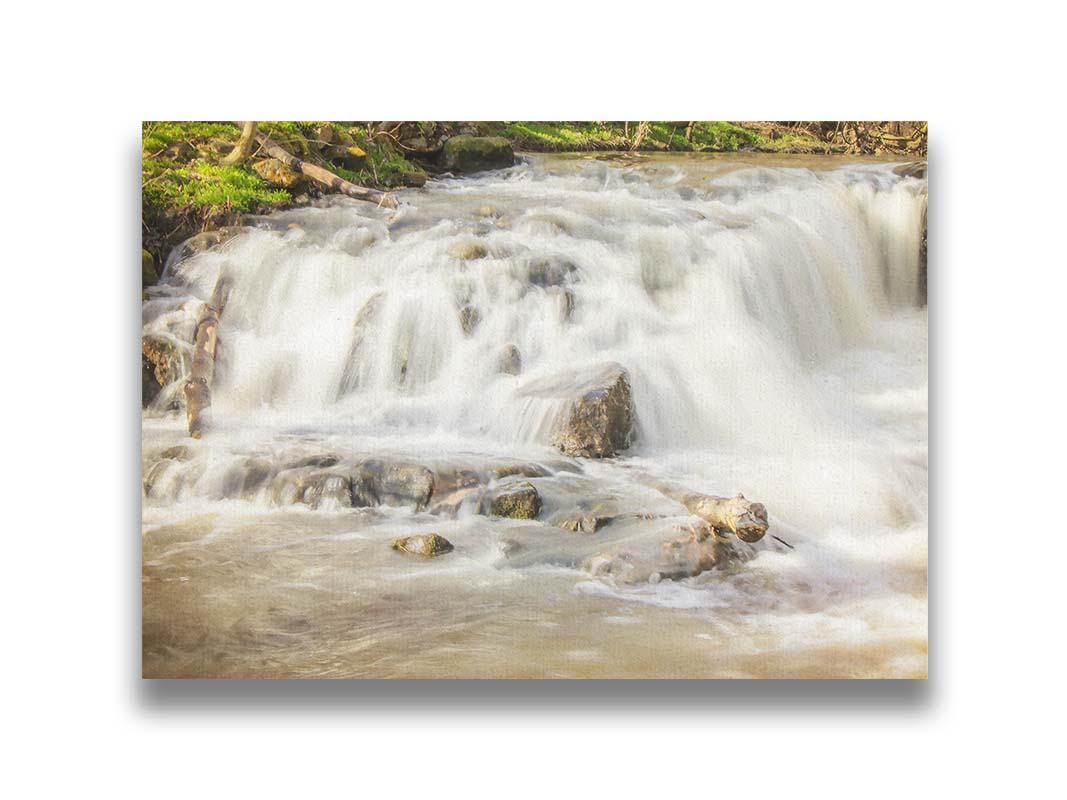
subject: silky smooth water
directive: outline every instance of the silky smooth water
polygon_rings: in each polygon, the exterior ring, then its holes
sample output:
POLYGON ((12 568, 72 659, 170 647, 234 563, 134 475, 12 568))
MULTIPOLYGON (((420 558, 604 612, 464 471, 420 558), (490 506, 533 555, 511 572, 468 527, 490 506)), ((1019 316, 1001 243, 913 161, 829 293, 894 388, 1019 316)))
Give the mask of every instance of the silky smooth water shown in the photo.
POLYGON ((345 199, 273 216, 222 246, 172 266, 144 309, 145 332, 168 336, 188 351, 197 312, 221 273, 234 279, 221 325, 211 429, 200 443, 184 437, 184 417, 166 408, 181 387, 174 385, 144 415, 144 464, 149 472, 166 446, 191 444, 187 458, 158 469, 144 500, 144 667, 146 675, 643 677, 672 676, 922 676, 927 672, 927 310, 919 301, 919 246, 926 181, 895 176, 891 164, 845 158, 683 156, 529 157, 515 168, 401 192, 398 212, 345 199), (463 507, 455 517, 410 509, 285 506, 268 491, 234 492, 232 477, 254 459, 265 470, 322 452, 345 457, 384 455, 470 468, 505 459, 541 464, 546 475, 533 479, 551 512, 603 496, 634 517, 587 536, 565 532, 544 521, 492 520, 463 507), (618 545, 663 542, 688 518, 683 508, 649 487, 650 476, 716 495, 743 492, 770 510, 771 531, 794 548, 766 539, 743 568, 653 584, 619 585, 581 571, 581 559, 618 545), (550 446, 561 403, 527 390, 539 381, 588 375, 606 361, 621 364, 630 374, 636 415, 635 445, 617 460, 566 459, 550 446), (435 530, 455 544, 455 552, 425 562, 390 550, 391 537, 435 530), (500 351, 510 344, 522 354, 520 375, 499 372, 500 351), (462 308, 476 309, 477 325, 464 331, 462 308))

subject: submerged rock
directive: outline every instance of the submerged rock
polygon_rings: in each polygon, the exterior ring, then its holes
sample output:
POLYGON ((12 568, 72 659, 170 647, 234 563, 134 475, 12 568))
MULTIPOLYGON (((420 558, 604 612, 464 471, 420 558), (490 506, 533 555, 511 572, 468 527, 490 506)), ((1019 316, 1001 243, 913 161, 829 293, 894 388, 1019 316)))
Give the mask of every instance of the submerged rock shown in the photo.
POLYGON ((485 258, 488 254, 488 250, 482 243, 473 241, 460 241, 452 244, 448 249, 448 255, 453 258, 460 260, 475 260, 485 258))
POLYGON ((527 268, 527 276, 530 284, 544 288, 563 285, 574 277, 578 269, 574 263, 566 259, 557 257, 540 257, 530 261, 527 268))
POLYGON ((418 511, 426 508, 433 493, 435 481, 434 473, 427 467, 411 462, 389 461, 378 459, 370 459, 358 465, 351 478, 352 506, 357 507, 384 505, 400 506, 411 505, 418 511))
POLYGON ((649 582, 656 583, 662 580, 679 580, 696 576, 713 569, 720 569, 734 563, 746 560, 752 556, 751 548, 717 534, 712 525, 686 526, 688 534, 680 538, 662 542, 657 553, 643 553, 630 549, 609 553, 601 553, 585 560, 582 564, 583 569, 598 577, 609 577, 617 583, 630 584, 649 582))
POLYGON ((499 373, 511 375, 518 375, 522 370, 522 361, 521 354, 517 347, 513 344, 508 344, 500 353, 497 360, 497 368, 499 373))
POLYGON ((391 545, 393 549, 415 555, 426 557, 433 557, 448 553, 454 550, 454 546, 448 540, 436 533, 414 535, 409 537, 397 538, 392 540, 391 545))
POLYGON ((464 305, 459 312, 459 319, 464 334, 470 336, 474 331, 481 320, 481 313, 477 308, 471 305, 464 305))
POLYGON ((346 508, 354 505, 352 494, 352 480, 347 476, 336 472, 322 471, 310 469, 284 470, 276 476, 270 488, 270 497, 274 505, 286 505, 301 503, 317 508, 325 504, 330 504, 346 508))
POLYGON ((454 172, 472 172, 509 167, 514 165, 515 156, 511 144, 504 137, 483 137, 460 135, 448 139, 443 145, 442 162, 444 169, 454 172))
POLYGON ((541 498, 536 488, 527 481, 515 482, 495 491, 488 497, 485 506, 490 516, 518 519, 536 519, 540 513, 542 504, 541 498))
POLYGON ((204 231, 185 240, 174 248, 167 260, 168 268, 173 265, 195 255, 209 250, 226 242, 239 234, 254 230, 251 226, 226 226, 210 231, 204 231))

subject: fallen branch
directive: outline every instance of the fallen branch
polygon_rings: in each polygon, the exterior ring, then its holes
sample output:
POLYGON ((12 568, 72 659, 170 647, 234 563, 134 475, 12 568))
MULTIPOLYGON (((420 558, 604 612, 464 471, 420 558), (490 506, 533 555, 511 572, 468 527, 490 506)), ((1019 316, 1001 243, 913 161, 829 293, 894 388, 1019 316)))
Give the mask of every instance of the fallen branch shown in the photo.
MULTIPOLYGON (((397 203, 393 194, 359 186, 343 179, 334 173, 320 166, 308 163, 293 155, 271 140, 263 132, 257 131, 255 137, 263 151, 272 157, 284 163, 292 169, 303 174, 322 185, 356 199, 375 203, 379 206, 393 209, 397 208, 397 203)), ((236 123, 244 128, 244 123, 236 123)))
POLYGON ((251 154, 254 145, 256 141, 257 125, 256 121, 248 121, 243 123, 242 132, 233 150, 226 156, 222 159, 221 163, 225 165, 232 165, 242 163, 248 159, 251 154))
POLYGON ((769 526, 766 507, 761 503, 748 501, 740 492, 736 497, 726 498, 693 492, 655 480, 646 480, 647 484, 658 491, 685 506, 689 512, 703 519, 720 532, 730 532, 743 542, 754 543, 763 538, 769 526))
POLYGON ((218 340, 217 331, 219 320, 227 302, 231 286, 230 279, 221 276, 217 281, 210 301, 203 306, 198 317, 194 340, 194 350, 190 376, 184 387, 188 428, 190 436, 197 439, 201 438, 205 422, 204 415, 211 405, 211 388, 213 381, 218 340))

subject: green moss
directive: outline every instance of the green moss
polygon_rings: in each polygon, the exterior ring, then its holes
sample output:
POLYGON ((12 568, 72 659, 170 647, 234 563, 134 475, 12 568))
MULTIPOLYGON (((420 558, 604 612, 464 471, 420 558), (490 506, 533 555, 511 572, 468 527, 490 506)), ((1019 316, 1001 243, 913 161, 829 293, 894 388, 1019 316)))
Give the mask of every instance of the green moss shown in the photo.
MULTIPOLYGON (((520 149, 559 151, 575 150, 630 149, 636 140, 640 122, 606 122, 509 122, 492 131, 508 138, 520 149)), ((759 134, 729 122, 696 122, 693 127, 691 139, 687 140, 684 126, 659 121, 648 123, 648 129, 640 141, 639 150, 652 150, 691 151, 696 150, 732 151, 748 148, 760 148, 764 141, 759 134)))

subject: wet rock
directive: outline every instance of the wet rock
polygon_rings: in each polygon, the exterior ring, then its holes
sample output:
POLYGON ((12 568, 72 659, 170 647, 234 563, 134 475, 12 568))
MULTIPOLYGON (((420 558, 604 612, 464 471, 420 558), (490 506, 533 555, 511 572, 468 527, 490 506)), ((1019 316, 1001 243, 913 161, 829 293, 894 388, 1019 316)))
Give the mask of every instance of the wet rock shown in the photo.
POLYGON ((574 375, 567 374, 550 381, 535 383, 524 388, 524 394, 535 396, 560 396, 568 399, 552 443, 568 456, 599 458, 612 457, 630 446, 634 424, 634 410, 628 374, 619 364, 608 363, 598 368, 589 379, 579 383, 574 375))
POLYGON ((450 257, 465 261, 485 258, 488 254, 488 250, 482 243, 474 241, 462 241, 453 243, 449 248, 447 252, 450 257))
POLYGON ((433 557, 442 555, 453 551, 454 547, 448 540, 436 533, 429 533, 425 534, 419 534, 407 537, 393 539, 391 545, 393 549, 415 555, 426 557, 433 557))
POLYGON ((899 165, 893 169, 893 172, 900 177, 909 177, 921 179, 926 177, 927 171, 927 161, 917 161, 906 164, 899 165))
POLYGON ((235 225, 222 227, 215 230, 201 232, 185 240, 174 249, 167 260, 168 266, 209 250, 224 243, 235 236, 254 229, 249 226, 239 226, 235 225))
POLYGON ((928 245, 927 244, 928 222, 928 202, 924 200, 921 221, 921 231, 919 261, 919 281, 918 292, 920 305, 925 306, 928 301, 928 281, 927 258, 928 245))
POLYGON ((308 182, 306 177, 278 159, 270 158, 253 163, 252 168, 262 179, 273 186, 283 188, 298 193, 307 187, 308 182))
POLYGON ((549 292, 551 292, 556 299, 559 310, 559 318, 561 323, 566 323, 572 321, 575 307, 575 297, 574 293, 570 288, 550 287, 549 292))
POLYGON ((412 170, 404 172, 396 172, 386 175, 383 179, 384 185, 391 188, 404 187, 412 187, 416 188, 424 186, 429 177, 427 173, 421 170, 412 170))
POLYGON ((142 404, 145 408, 157 398, 162 388, 181 378, 183 371, 183 363, 181 353, 175 343, 169 339, 155 335, 147 335, 142 337, 142 404))
POLYGON ((461 135, 452 137, 445 141, 442 154, 442 164, 445 170, 459 173, 470 172, 510 167, 514 165, 515 157, 510 143, 504 137, 482 137, 461 135))
POLYGON ((160 457, 164 459, 169 459, 179 461, 189 461, 192 457, 192 449, 187 445, 175 445, 164 450, 160 453, 160 457))
POLYGON ((474 331, 481 320, 481 313, 477 308, 471 305, 464 305, 459 312, 459 320, 462 328, 465 335, 470 336, 474 331))
POLYGON ((384 292, 378 292, 370 297, 361 308, 356 316, 353 326, 352 338, 338 390, 338 400, 358 388, 360 380, 359 364, 362 346, 371 327, 374 323, 383 302, 384 292))
POLYGON ((490 472, 491 476, 497 479, 518 475, 526 478, 546 477, 550 475, 550 471, 539 465, 527 463, 510 463, 493 468, 490 472))
POLYGON ((542 503, 541 498, 536 488, 527 481, 510 484, 491 493, 484 503, 483 507, 491 516, 518 519, 536 519, 540 513, 542 503))
POLYGON ((753 555, 750 547, 718 535, 711 525, 702 524, 694 526, 686 526, 687 536, 661 542, 658 552, 650 554, 628 549, 612 553, 602 553, 585 560, 581 567, 596 577, 609 577, 617 583, 632 584, 648 582, 656 583, 662 580, 680 580, 696 576, 713 569, 721 569, 748 559, 753 555))
POLYGON ((291 463, 286 465, 287 469, 310 467, 320 468, 320 469, 332 467, 338 464, 340 460, 338 456, 331 454, 315 454, 298 459, 291 463))
POLYGON ((343 507, 350 507, 354 505, 352 495, 352 480, 347 476, 336 472, 309 470, 286 470, 277 475, 271 485, 270 490, 271 502, 276 505, 287 505, 302 503, 317 508, 325 504, 343 507))
POLYGON ((220 492, 221 497, 229 499, 238 498, 246 499, 254 497, 270 480, 274 473, 274 469, 271 463, 265 459, 254 457, 248 457, 230 466, 222 480, 220 492))
POLYGON ((142 249, 142 287, 153 285, 158 282, 158 275, 152 254, 147 249, 142 249))
POLYGON ((555 525, 564 530, 581 533, 595 533, 603 527, 613 521, 614 517, 610 515, 583 514, 566 517, 555 525))
POLYGON ((578 269, 574 263, 566 259, 555 257, 543 257, 532 260, 528 265, 528 281, 533 285, 545 288, 556 286, 561 286, 575 277, 578 269))
POLYGON ((401 506, 411 505, 418 511, 426 508, 433 493, 435 481, 434 473, 426 467, 415 463, 377 459, 370 459, 358 465, 351 478, 352 506, 359 507, 384 505, 401 506))
POLYGON ((517 375, 521 373, 522 369, 522 361, 521 354, 517 347, 512 344, 508 344, 500 353, 497 360, 497 368, 499 373, 511 375, 517 375))

